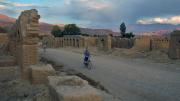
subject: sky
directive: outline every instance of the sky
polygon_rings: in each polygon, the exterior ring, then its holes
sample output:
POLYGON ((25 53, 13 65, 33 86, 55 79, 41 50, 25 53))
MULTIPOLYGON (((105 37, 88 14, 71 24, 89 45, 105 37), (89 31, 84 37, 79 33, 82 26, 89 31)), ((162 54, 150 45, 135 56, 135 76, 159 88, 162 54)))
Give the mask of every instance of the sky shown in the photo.
POLYGON ((127 26, 129 31, 134 31, 134 30, 139 28, 139 26, 152 26, 156 25, 157 27, 170 26, 175 26, 175 27, 180 25, 180 10, 179 3, 180 5, 180 0, 0 0, 0 13, 17 18, 20 14, 21 11, 34 8, 38 10, 40 15, 41 15, 41 21, 53 24, 65 24, 74 23, 81 27, 96 28, 102 28, 111 29, 117 31, 118 31, 119 27, 122 22, 125 22, 127 26))

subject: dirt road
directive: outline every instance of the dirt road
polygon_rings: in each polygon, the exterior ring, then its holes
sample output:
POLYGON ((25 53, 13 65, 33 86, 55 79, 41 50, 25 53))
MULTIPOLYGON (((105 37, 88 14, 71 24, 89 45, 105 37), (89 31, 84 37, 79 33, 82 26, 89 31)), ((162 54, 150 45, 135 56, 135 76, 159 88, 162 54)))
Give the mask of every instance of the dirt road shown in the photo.
POLYGON ((75 53, 70 51, 62 50, 48 49, 46 53, 43 56, 55 62, 60 64, 64 64, 66 68, 71 68, 83 73, 89 77, 97 81, 98 81, 114 95, 119 97, 124 101, 180 101, 180 71, 173 68, 179 68, 175 65, 172 65, 153 63, 144 62, 143 60, 125 59, 121 58, 117 59, 110 58, 102 56, 92 56, 93 69, 91 70, 85 69, 82 63, 83 59, 83 58, 82 54, 75 53))

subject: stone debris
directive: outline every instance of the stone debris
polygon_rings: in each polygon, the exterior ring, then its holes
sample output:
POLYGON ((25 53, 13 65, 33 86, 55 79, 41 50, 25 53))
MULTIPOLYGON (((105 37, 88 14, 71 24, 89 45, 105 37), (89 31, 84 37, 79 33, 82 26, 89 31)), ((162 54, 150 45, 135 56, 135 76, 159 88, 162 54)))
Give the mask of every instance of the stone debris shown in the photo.
POLYGON ((46 84, 48 80, 47 79, 48 76, 54 76, 56 73, 52 66, 50 65, 32 65, 28 68, 30 68, 30 80, 32 84, 46 84))
POLYGON ((88 86, 88 82, 76 76, 49 76, 48 78, 48 82, 50 89, 50 94, 54 100, 52 101, 102 101, 102 98, 100 94, 96 89, 89 85, 88 86))

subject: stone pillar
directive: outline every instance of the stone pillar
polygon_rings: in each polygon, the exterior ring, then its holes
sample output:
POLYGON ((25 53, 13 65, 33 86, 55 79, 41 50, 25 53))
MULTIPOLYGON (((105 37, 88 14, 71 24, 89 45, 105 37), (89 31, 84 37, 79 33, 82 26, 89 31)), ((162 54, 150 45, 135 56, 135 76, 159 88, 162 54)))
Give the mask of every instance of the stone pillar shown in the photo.
POLYGON ((111 50, 112 46, 112 38, 109 34, 107 37, 107 49, 110 50, 111 50))
POLYGON ((37 53, 38 43, 38 39, 37 37, 39 33, 39 20, 40 16, 38 14, 37 10, 33 9, 31 10, 27 10, 22 12, 18 19, 16 23, 17 32, 16 32, 18 47, 17 52, 19 53, 17 57, 19 65, 20 65, 21 73, 21 77, 26 80, 29 80, 29 68, 27 68, 31 65, 34 65, 38 63, 38 57, 37 53))

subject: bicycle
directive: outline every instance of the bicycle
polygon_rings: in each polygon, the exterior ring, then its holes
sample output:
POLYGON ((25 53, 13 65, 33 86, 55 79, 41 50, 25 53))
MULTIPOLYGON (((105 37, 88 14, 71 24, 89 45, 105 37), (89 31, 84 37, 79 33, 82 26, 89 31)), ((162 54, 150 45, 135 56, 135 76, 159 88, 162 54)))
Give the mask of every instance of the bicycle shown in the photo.
POLYGON ((89 61, 84 61, 84 64, 87 69, 92 69, 92 64, 91 60, 87 60, 89 61))

